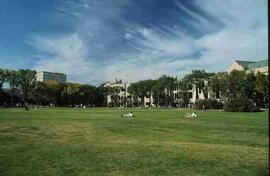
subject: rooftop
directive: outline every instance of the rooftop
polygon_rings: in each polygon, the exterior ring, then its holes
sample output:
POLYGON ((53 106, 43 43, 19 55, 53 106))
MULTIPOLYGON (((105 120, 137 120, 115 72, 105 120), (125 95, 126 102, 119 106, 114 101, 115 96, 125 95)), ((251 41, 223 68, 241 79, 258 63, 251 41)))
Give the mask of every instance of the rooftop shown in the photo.
POLYGON ((268 66, 268 60, 263 60, 261 61, 257 61, 259 62, 249 64, 248 67, 249 69, 253 69, 257 68, 266 67, 268 66))
POLYGON ((253 64, 257 62, 251 61, 244 61, 236 60, 237 63, 245 68, 249 68, 248 67, 249 64, 253 64))
POLYGON ((249 69, 253 69, 257 68, 266 67, 268 66, 268 61, 266 58, 265 60, 257 61, 258 62, 252 61, 244 61, 236 60, 236 61, 238 64, 243 66, 244 68, 249 69))

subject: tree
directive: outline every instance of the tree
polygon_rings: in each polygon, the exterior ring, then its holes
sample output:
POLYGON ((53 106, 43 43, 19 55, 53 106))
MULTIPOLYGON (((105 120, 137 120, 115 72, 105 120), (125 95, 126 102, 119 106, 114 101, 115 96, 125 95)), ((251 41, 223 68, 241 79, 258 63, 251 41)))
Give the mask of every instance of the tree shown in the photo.
POLYGON ((265 106, 268 102, 269 101, 268 86, 268 76, 263 74, 259 72, 256 75, 255 88, 256 96, 255 94, 256 104, 257 102, 258 106, 265 107, 265 106))
POLYGON ((95 98, 94 100, 95 106, 106 106, 106 101, 105 101, 107 96, 109 92, 108 93, 108 88, 103 86, 104 85, 99 85, 101 86, 95 87, 94 91, 95 89, 95 98))
POLYGON ((246 75, 245 71, 241 71, 233 70, 233 71, 226 75, 224 80, 225 82, 224 87, 225 91, 224 91, 226 99, 231 99, 236 98, 236 97, 241 95, 243 87, 244 87, 244 83, 246 76, 246 75))
POLYGON ((19 75, 18 71, 12 70, 7 70, 6 73, 6 81, 8 82, 10 90, 11 101, 11 105, 15 104, 14 103, 14 97, 15 89, 18 88, 19 84, 19 75))
POLYGON ((207 82, 209 81, 210 77, 214 75, 214 73, 208 73, 203 70, 193 70, 191 74, 186 75, 186 78, 190 80, 195 86, 196 96, 196 100, 200 99, 199 98, 199 90, 203 91, 204 97, 206 99, 208 99, 208 87, 207 82))
POLYGON ((254 73, 255 72, 249 72, 251 73, 246 73, 245 80, 243 82, 244 86, 243 86, 241 94, 246 96, 247 98, 255 100, 256 90, 255 92, 256 84, 256 77, 254 73))
POLYGON ((2 90, 3 85, 6 80, 6 70, 5 69, 1 69, 0 67, 0 105, 5 102, 6 102, 6 96, 5 96, 3 91, 2 90))
POLYGON ((63 89, 63 85, 60 83, 56 81, 46 81, 46 94, 49 100, 50 105, 52 103, 54 106, 59 105, 60 105, 61 97, 61 93, 63 89))
POLYGON ((6 80, 6 70, 0 68, 0 92, 1 90, 3 85, 6 80))
MULTIPOLYGON (((149 79, 150 80, 145 80, 134 83, 132 83, 128 89, 128 92, 133 95, 133 98, 137 99, 138 107, 140 103, 142 107, 145 104, 144 99, 146 97, 150 98, 152 94, 152 89, 156 82, 157 81, 153 80, 149 79), (139 97, 140 101, 139 103, 138 99, 139 97)), ((149 103, 152 104, 152 102, 149 103)))
POLYGON ((209 87, 211 91, 213 99, 214 98, 219 98, 217 99, 221 98, 221 93, 223 94, 225 90, 224 89, 224 84, 225 78, 227 74, 226 72, 220 72, 218 73, 217 73, 211 76, 209 80, 209 87))
POLYGON ((111 87, 109 88, 110 96, 112 104, 112 106, 116 107, 119 106, 120 106, 121 100, 121 98, 119 94, 121 92, 122 88, 123 87, 117 86, 113 87, 111 87))
POLYGON ((18 84, 22 92, 22 96, 24 103, 27 103, 30 97, 29 97, 33 91, 35 87, 36 81, 36 71, 28 70, 24 70, 22 69, 18 71, 18 84))
POLYGON ((256 78, 254 74, 255 73, 246 73, 246 71, 241 71, 233 70, 233 71, 226 75, 224 87, 225 87, 225 97, 226 97, 224 110, 227 111, 243 111, 247 112, 254 111, 259 111, 259 107, 256 103, 255 96, 255 86, 256 78))
POLYGON ((158 79, 154 85, 151 90, 152 90, 156 105, 159 106, 160 106, 160 104, 167 106, 172 106, 174 98, 173 93, 174 90, 177 84, 177 80, 176 78, 164 75, 158 79))
POLYGON ((189 93, 190 87, 192 83, 187 77, 185 77, 181 79, 178 83, 178 87, 180 91, 179 96, 180 100, 182 101, 183 105, 185 105, 189 104, 189 93))
POLYGON ((46 90, 47 90, 46 83, 42 82, 37 82, 35 86, 34 93, 35 101, 37 105, 41 105, 46 102, 48 102, 48 98, 47 100, 48 97, 46 93, 47 93, 46 90))

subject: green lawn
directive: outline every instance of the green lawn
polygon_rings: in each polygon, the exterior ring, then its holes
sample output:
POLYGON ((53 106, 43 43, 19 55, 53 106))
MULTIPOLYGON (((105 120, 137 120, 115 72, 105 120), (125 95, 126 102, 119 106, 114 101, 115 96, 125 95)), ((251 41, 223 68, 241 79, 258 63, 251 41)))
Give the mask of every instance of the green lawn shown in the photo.
POLYGON ((76 175, 80 176, 97 175, 175 175, 191 176, 195 175, 232 176, 241 175, 245 176, 268 175, 269 154, 268 111, 257 113, 231 113, 215 111, 202 112, 198 111, 198 119, 183 118, 188 110, 168 109, 151 110, 137 109, 132 110, 136 116, 134 119, 120 117, 121 114, 130 110, 122 110, 105 108, 85 109, 80 110, 60 108, 52 109, 43 109, 26 111, 22 109, 0 109, 0 175, 7 176, 11 175, 44 176, 50 175, 59 176, 76 175))

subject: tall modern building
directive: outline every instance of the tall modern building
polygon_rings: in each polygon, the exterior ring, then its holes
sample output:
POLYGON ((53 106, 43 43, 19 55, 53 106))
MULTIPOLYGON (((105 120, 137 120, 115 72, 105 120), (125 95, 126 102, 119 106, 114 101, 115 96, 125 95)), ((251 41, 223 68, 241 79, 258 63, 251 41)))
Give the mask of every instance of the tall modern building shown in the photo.
POLYGON ((66 83, 67 77, 65 74, 61 73, 55 73, 43 71, 38 71, 36 75, 37 82, 38 81, 42 82, 51 81, 56 81, 62 83, 66 83))

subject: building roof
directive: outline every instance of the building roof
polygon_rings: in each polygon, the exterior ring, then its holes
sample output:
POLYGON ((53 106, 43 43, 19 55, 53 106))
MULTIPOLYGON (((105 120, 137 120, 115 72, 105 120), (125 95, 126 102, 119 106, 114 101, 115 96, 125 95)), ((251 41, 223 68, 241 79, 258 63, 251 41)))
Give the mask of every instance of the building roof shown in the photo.
POLYGON ((236 60, 237 63, 247 69, 249 68, 248 65, 251 64, 257 63, 253 61, 244 61, 236 60))
POLYGON ((252 63, 248 65, 248 69, 254 69, 263 67, 267 67, 268 65, 268 60, 261 60, 263 61, 259 61, 255 63, 252 63))
POLYGON ((237 63, 242 66, 246 69, 254 69, 263 67, 267 67, 268 65, 268 60, 266 59, 267 60, 262 60, 257 62, 251 61, 244 61, 236 60, 237 63))
POLYGON ((67 74, 55 72, 43 71, 37 71, 37 73, 45 73, 54 74, 61 75, 65 75, 67 74))

